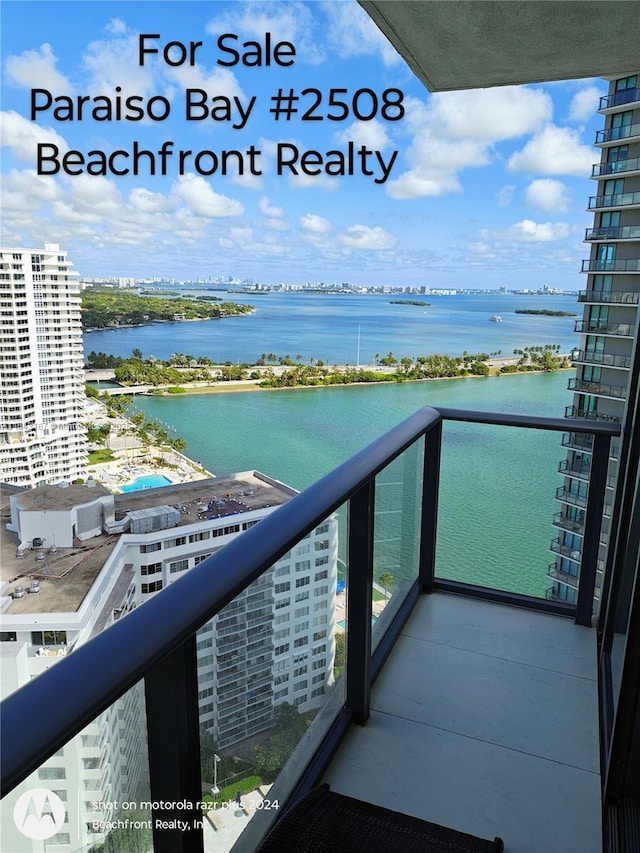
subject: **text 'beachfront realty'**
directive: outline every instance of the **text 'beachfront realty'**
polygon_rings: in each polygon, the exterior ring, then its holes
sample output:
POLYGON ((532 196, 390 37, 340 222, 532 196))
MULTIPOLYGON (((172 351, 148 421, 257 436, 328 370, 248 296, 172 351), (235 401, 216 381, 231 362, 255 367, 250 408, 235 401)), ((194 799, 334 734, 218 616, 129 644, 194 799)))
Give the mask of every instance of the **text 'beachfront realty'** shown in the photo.
MULTIPOLYGON (((165 96, 122 95, 122 87, 116 86, 112 94, 86 95, 57 95, 45 88, 32 88, 30 96, 30 120, 34 122, 44 118, 58 122, 81 122, 86 119, 98 122, 163 122, 178 109, 185 122, 211 122, 242 131, 260 111, 274 122, 285 123, 296 119, 306 122, 381 121, 398 122, 404 117, 403 91, 395 87, 377 91, 368 87, 355 89, 306 87, 301 89, 279 86, 262 103, 254 94, 244 104, 239 97, 212 93, 200 88, 186 88, 174 104, 165 96)), ((348 140, 345 147, 328 150, 303 149, 291 142, 277 142, 274 155, 263 157, 263 152, 253 144, 241 149, 202 150, 180 149, 172 140, 166 140, 154 151, 133 140, 129 148, 113 150, 61 150, 60 146, 50 142, 37 142, 37 175, 83 175, 106 176, 183 174, 193 171, 200 175, 263 175, 263 168, 274 168, 277 175, 294 175, 343 177, 357 174, 372 178, 375 184, 384 184, 390 175, 399 151, 394 150, 386 158, 381 151, 348 140)), ((216 64, 223 67, 261 68, 278 66, 285 69, 295 64, 296 49, 290 41, 274 41, 267 31, 262 40, 241 42, 236 34, 226 33, 218 36, 216 64)), ((154 56, 170 67, 194 66, 206 51, 203 41, 162 41, 160 34, 148 33, 138 36, 138 64, 141 68, 154 56)))

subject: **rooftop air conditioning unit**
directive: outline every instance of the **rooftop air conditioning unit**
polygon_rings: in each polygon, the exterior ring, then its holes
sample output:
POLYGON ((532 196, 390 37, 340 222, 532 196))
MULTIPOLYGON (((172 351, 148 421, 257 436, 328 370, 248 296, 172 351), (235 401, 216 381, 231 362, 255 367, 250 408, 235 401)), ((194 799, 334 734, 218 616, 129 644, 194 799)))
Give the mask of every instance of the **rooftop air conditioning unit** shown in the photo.
POLYGON ((32 548, 36 548, 41 547, 43 543, 43 539, 39 537, 35 537, 32 541, 32 548))
POLYGON ((31 594, 36 594, 40 592, 40 581, 36 579, 32 579, 28 591, 31 594))
POLYGON ((24 586, 20 585, 16 585, 14 589, 12 594, 12 598, 16 599, 20 599, 25 597, 25 591, 24 586))

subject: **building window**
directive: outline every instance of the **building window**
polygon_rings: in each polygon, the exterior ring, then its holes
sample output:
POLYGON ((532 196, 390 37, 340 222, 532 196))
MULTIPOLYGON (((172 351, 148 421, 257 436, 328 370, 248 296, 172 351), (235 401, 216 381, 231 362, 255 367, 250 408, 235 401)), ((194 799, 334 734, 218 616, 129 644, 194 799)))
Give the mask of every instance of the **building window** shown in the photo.
POLYGON ((277 656, 284 654, 289 650, 290 645, 291 644, 287 643, 276 647, 275 648, 274 654, 277 656))
POLYGON ((310 584, 310 577, 308 576, 304 576, 306 577, 297 578, 295 582, 296 589, 310 584))
POLYGON ((163 548, 167 549, 180 546, 186 544, 186 536, 180 536, 182 537, 177 537, 173 539, 167 540, 163 543, 163 548))
POLYGON ((188 559, 184 559, 179 561, 173 562, 169 564, 169 569, 170 573, 176 573, 184 571, 188 569, 188 559))
POLYGON ((146 594, 155 592, 159 591, 163 588, 163 584, 162 580, 161 580, 147 584, 141 584, 141 593, 146 594))
POLYGON ((161 572, 162 568, 162 562, 157 562, 157 563, 142 565, 140 567, 140 574, 144 576, 152 575, 161 572))
POLYGON ((67 631, 55 631, 49 630, 47 631, 35 631, 31 632, 31 640, 33 645, 41 646, 44 645, 67 645, 67 631))
POLYGON ((161 550, 161 542, 153 542, 155 543, 142 544, 139 549, 141 554, 149 553, 161 550))
POLYGON ((44 767, 38 769, 38 778, 41 780, 60 780, 66 778, 66 770, 62 767, 44 767))
MULTIPOLYGON (((274 590, 276 594, 288 591, 290 590, 290 581, 279 583, 280 584, 275 584, 274 590)), ((296 584, 297 586, 297 581, 296 584)))

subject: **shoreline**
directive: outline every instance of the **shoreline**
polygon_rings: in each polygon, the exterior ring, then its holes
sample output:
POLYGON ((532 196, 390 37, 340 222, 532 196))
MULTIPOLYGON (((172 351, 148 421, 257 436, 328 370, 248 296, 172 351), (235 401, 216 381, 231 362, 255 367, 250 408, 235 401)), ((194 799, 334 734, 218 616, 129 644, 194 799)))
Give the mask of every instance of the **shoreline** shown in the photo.
MULTIPOLYGON (((393 383, 397 384, 468 379, 481 379, 494 377, 517 376, 550 372, 542 370, 530 370, 501 373, 499 368, 517 363, 520 359, 513 357, 508 358, 495 358, 485 362, 490 370, 488 377, 469 373, 465 375, 440 377, 405 378, 374 381, 308 385, 300 384, 292 386, 270 387, 261 386, 262 379, 246 379, 187 384, 179 386, 121 386, 101 389, 97 387, 97 391, 113 396, 125 395, 155 397, 180 397, 196 395, 250 391, 293 391, 309 389, 366 386, 374 386, 393 383), (178 393, 169 393, 169 387, 179 387, 185 389, 178 393)), ((374 371, 381 373, 396 373, 394 369, 385 366, 373 365, 364 365, 355 369, 374 371)), ((573 366, 558 368, 555 372, 574 370, 573 366)), ((339 371, 350 369, 352 365, 337 365, 339 371)), ((283 373, 291 366, 279 366, 283 373)), ((85 382, 87 374, 92 371, 85 371, 85 382)))

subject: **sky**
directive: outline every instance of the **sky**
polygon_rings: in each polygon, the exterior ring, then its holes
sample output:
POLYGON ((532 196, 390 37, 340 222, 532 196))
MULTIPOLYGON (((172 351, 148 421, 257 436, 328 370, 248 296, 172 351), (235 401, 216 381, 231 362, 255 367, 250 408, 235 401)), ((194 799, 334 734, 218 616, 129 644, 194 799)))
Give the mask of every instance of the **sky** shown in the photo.
POLYGON ((593 217, 584 210, 595 185, 588 178, 600 155, 592 143, 604 120, 594 112, 608 85, 600 79, 430 94, 354 0, 235 2, 114 2, 2 0, 2 245, 38 248, 45 241, 59 242, 82 277, 158 277, 185 281, 213 277, 252 278, 261 283, 349 282, 353 284, 485 288, 557 287, 572 291, 585 287, 579 264, 589 253, 582 241, 593 217), (278 102, 278 91, 298 97, 287 120, 287 99, 278 102))

